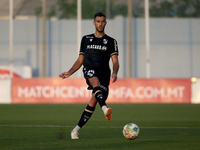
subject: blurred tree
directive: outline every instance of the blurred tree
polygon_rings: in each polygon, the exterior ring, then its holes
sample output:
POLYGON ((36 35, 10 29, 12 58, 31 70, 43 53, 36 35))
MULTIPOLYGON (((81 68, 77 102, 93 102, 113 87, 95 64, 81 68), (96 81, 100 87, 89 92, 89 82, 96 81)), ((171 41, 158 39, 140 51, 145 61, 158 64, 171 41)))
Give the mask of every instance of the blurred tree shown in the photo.
POLYGON ((42 11, 42 7, 38 7, 34 9, 34 12, 37 17, 39 17, 41 15, 42 11))
POLYGON ((115 5, 112 3, 111 2, 111 7, 110 11, 111 17, 112 18, 118 15, 127 16, 127 5, 115 5))
MULTIPOLYGON (((57 0, 57 1, 56 5, 50 7, 49 11, 47 13, 47 18, 50 18, 54 16, 60 19, 69 18, 76 18, 77 10, 77 1, 75 0, 69 2, 65 0, 57 0)), ((89 19, 93 18, 95 13, 98 12, 106 12, 106 0, 100 0, 102 1, 96 0, 84 0, 84 2, 82 2, 82 18, 85 19, 89 19)), ((127 14, 127 5, 115 5, 112 3, 111 2, 110 10, 111 18, 115 17, 117 15, 121 15, 126 16, 127 14)), ((36 16, 40 16, 42 12, 42 8, 40 7, 36 8, 35 9, 35 14, 36 16)))
POLYGON ((193 14, 193 17, 200 17, 200 0, 193 0, 192 3, 195 10, 193 14))
POLYGON ((200 0, 174 0, 175 10, 177 16, 180 17, 200 17, 200 0))
MULTIPOLYGON (((150 0, 150 16, 153 17, 200 17, 200 0, 175 0, 171 1, 167 0, 163 0, 158 3, 157 0, 150 0)), ((57 1, 56 5, 50 7, 46 17, 50 18, 54 16, 60 19, 69 18, 76 18, 77 10, 77 0, 67 1, 69 0, 57 0, 57 1)), ((82 3, 82 18, 85 19, 91 19, 96 12, 106 12, 106 0, 84 0, 82 3)), ((118 4, 113 4, 113 1, 111 1, 110 6, 110 17, 112 18, 118 15, 128 16, 127 15, 127 6, 126 4, 116 5, 118 4)), ((133 9, 133 16, 136 17, 144 17, 144 7, 139 7, 139 4, 144 1, 142 0, 138 2, 138 3, 133 9)), ((35 14, 36 16, 40 16, 42 11, 41 7, 37 8, 35 8, 35 14)))
MULTIPOLYGON (((67 3, 66 0, 58 0, 56 4, 57 9, 55 8, 57 13, 54 14, 60 19, 67 18, 75 18, 76 16, 77 7, 76 9, 77 4, 77 1, 73 0, 71 3, 67 3)), ((52 15, 49 15, 49 19, 51 16, 52 15)))
POLYGON ((150 8, 150 16, 153 17, 187 17, 200 17, 200 0, 177 0, 171 1, 165 0, 159 3, 155 3, 155 0, 151 0, 152 3, 154 3, 150 8))
POLYGON ((84 19, 93 18, 95 13, 98 12, 104 12, 105 14, 106 8, 106 2, 101 0, 102 1, 98 0, 84 0, 84 2, 82 2, 82 18, 84 19))
POLYGON ((159 16, 166 17, 170 17, 174 16, 174 12, 173 3, 166 0, 164 1, 159 4, 152 5, 149 10, 150 14, 150 16, 159 17, 159 16))
POLYGON ((49 11, 47 15, 47 18, 52 18, 50 17, 56 16, 56 6, 51 6, 49 11))

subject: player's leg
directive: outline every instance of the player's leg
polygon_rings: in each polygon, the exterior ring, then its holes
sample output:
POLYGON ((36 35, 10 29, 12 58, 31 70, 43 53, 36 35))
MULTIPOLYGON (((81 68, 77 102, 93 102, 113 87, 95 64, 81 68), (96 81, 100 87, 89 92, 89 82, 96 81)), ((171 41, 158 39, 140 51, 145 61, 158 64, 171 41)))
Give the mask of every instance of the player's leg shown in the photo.
MULTIPOLYGON (((107 72, 102 71, 98 72, 98 78, 101 84, 100 88, 101 87, 104 94, 105 102, 106 102, 108 96, 109 90, 110 76, 110 72, 107 72)), ((104 109, 104 105, 102 108, 106 117, 106 118, 108 121, 112 119, 111 115, 112 111, 112 110, 111 108, 107 108, 107 106, 105 107, 105 111, 104 109)))
POLYGON ((93 77, 88 79, 90 84, 92 85, 93 89, 93 91, 92 92, 96 99, 103 111, 106 117, 106 118, 108 121, 112 119, 111 115, 112 111, 112 109, 111 108, 107 108, 106 101, 108 94, 108 88, 106 93, 106 88, 104 87, 103 89, 102 86, 100 84, 99 79, 95 76, 93 77))
POLYGON ((95 75, 94 77, 88 78, 88 80, 90 84, 93 88, 92 94, 94 95, 97 101, 101 107, 105 105, 106 105, 105 102, 105 97, 101 87, 99 86, 101 85, 97 77, 95 75))
POLYGON ((92 115, 95 109, 95 107, 97 103, 96 99, 92 94, 92 96, 87 106, 86 107, 86 108, 83 112, 79 121, 77 125, 71 132, 71 138, 74 139, 79 139, 78 137, 78 133, 81 128, 85 125, 92 115))
POLYGON ((106 99, 107 99, 107 95, 106 93, 108 92, 103 91, 105 90, 100 87, 95 87, 93 90, 93 95, 94 95, 96 99, 103 111, 105 116, 106 116, 107 121, 111 120, 112 118, 111 113, 112 115, 112 110, 111 108, 107 108, 106 99))
POLYGON ((108 87, 110 79, 110 72, 105 73, 104 71, 100 72, 102 71, 97 71, 91 68, 83 68, 84 76, 89 87, 87 88, 93 90, 93 95, 94 95, 96 99, 103 111, 106 116, 107 121, 112 119, 111 117, 112 109, 108 109, 105 102, 107 98, 108 94, 108 88, 104 89, 101 88, 101 82, 102 82, 104 86, 105 84, 107 88, 108 87), (103 74, 101 73, 103 72, 103 74), (100 81, 99 79, 100 77, 100 81), (105 92, 102 92, 103 91, 105 92))

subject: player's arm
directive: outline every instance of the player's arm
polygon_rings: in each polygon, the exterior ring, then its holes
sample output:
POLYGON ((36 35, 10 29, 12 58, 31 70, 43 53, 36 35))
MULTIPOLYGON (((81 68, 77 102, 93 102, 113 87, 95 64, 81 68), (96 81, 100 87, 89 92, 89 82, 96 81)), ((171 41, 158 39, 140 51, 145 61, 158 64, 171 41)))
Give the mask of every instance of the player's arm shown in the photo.
POLYGON ((61 73, 59 76, 60 77, 63 79, 67 78, 73 74, 75 72, 82 66, 84 59, 84 55, 79 55, 78 59, 76 61, 69 71, 61 73))
POLYGON ((111 59, 112 57, 113 67, 113 71, 111 76, 112 80, 112 82, 115 82, 117 79, 117 75, 119 68, 119 66, 118 55, 112 55, 111 59))

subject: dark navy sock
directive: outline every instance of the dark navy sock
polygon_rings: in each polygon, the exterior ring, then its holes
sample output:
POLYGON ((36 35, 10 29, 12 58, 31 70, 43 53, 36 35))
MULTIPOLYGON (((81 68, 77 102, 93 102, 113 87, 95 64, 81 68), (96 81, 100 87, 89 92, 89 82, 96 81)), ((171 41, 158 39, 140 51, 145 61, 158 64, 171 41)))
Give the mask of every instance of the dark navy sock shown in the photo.
POLYGON ((88 120, 89 120, 95 109, 95 107, 90 107, 88 104, 87 106, 83 113, 82 114, 82 115, 78 123, 78 126, 81 127, 85 125, 88 120))

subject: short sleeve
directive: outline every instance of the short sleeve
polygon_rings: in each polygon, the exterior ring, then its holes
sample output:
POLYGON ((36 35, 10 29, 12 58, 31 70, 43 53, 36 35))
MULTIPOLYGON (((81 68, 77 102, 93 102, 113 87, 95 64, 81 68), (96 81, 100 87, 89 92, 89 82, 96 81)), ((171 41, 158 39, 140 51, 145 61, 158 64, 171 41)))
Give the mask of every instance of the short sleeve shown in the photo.
POLYGON ((119 55, 118 49, 118 45, 116 40, 114 39, 113 38, 113 42, 111 46, 111 55, 109 56, 115 55, 119 55))

